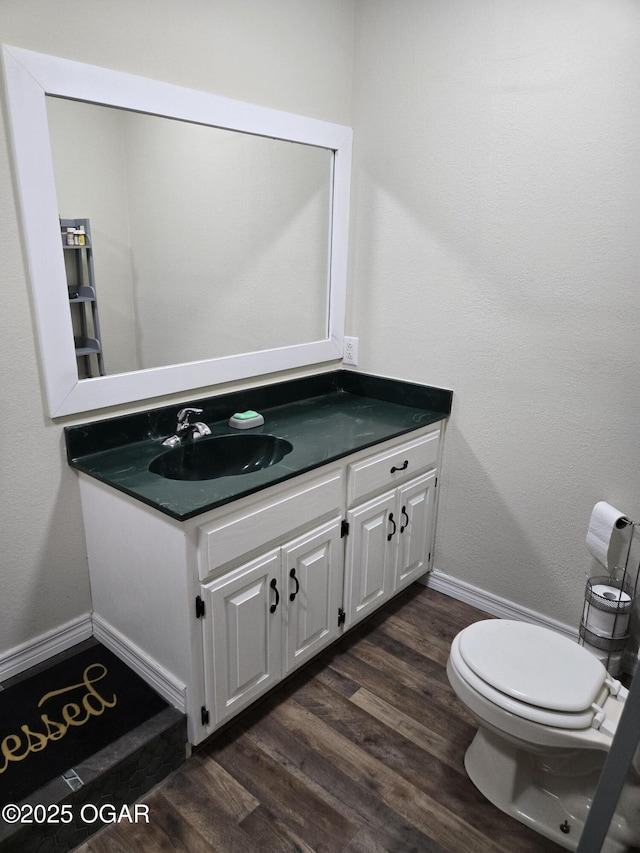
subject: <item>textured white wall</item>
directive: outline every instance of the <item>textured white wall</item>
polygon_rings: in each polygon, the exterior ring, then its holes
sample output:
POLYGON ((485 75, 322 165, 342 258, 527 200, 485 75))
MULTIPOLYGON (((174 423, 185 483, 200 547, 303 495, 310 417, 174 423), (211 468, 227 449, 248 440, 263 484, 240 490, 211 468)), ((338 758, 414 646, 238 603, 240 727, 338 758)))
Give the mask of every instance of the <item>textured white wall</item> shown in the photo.
MULTIPOLYGON (((638 390, 640 226, 640 8, 636 0, 493 0, 490 4, 459 0, 188 0, 86 1, 1 0, 0 41, 355 126, 355 175, 348 333, 360 336, 360 369, 454 388, 455 406, 447 439, 435 567, 559 620, 577 624, 585 570, 593 567, 582 546, 591 506, 604 498, 640 519, 638 433, 640 394, 638 390)), ((0 654, 88 611, 89 591, 77 485, 63 455, 62 421, 51 422, 44 410, 4 121, 0 113, 0 285, 4 304, 0 316, 0 408, 9 426, 0 431, 0 654)))
POLYGON ((354 100, 355 164, 349 333, 360 337, 360 369, 453 388, 456 400, 446 443, 435 568, 577 628, 586 572, 596 568, 583 546, 592 505, 601 498, 640 519, 640 97, 640 5, 630 0, 494 0, 490 4, 463 0, 369 0, 358 7, 354 100))
MULTIPOLYGON (((343 124, 351 124, 351 85, 354 3, 343 0, 186 0, 171 0, 86 0, 81 4, 67 0, 0 0, 0 42, 145 76, 343 124)), ((0 409, 4 421, 0 433, 0 655, 89 611, 90 595, 78 489, 74 473, 65 463, 62 427, 75 419, 51 421, 46 414, 34 341, 30 303, 7 139, 6 114, 0 111, 0 286, 3 300, 0 315, 0 409)), ((74 420, 80 422, 92 418, 90 413, 74 420)))

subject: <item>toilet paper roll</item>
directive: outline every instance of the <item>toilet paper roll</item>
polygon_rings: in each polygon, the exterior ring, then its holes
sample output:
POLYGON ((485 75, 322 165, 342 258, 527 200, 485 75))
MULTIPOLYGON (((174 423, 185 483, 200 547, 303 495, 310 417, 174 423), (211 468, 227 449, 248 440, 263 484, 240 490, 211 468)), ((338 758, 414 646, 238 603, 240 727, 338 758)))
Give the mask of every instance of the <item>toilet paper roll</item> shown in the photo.
POLYGON ((587 616, 587 605, 585 605, 585 612, 584 617, 585 627, 594 634, 603 637, 609 637, 618 638, 626 636, 629 620, 628 614, 621 615, 616 618, 614 614, 607 614, 593 608, 589 610, 587 616))
POLYGON ((609 614, 599 611, 594 608, 589 609, 586 603, 583 618, 583 621, 586 628, 592 633, 603 638, 620 638, 626 636, 629 622, 629 614, 618 615, 617 620, 614 614, 609 614))
POLYGON ((626 537, 623 532, 629 523, 628 517, 606 502, 602 501, 595 504, 592 511, 586 541, 586 548, 598 562, 609 570, 614 568, 618 559, 621 547, 626 537))
POLYGON ((602 610, 620 612, 628 612, 631 608, 631 596, 623 590, 618 587, 601 583, 593 583, 590 588, 590 600, 595 601, 597 606, 602 610))
POLYGON ((588 630, 602 638, 610 637, 618 638, 626 636, 627 632, 632 601, 631 596, 617 587, 599 583, 592 585, 588 584, 583 614, 583 623, 588 630))

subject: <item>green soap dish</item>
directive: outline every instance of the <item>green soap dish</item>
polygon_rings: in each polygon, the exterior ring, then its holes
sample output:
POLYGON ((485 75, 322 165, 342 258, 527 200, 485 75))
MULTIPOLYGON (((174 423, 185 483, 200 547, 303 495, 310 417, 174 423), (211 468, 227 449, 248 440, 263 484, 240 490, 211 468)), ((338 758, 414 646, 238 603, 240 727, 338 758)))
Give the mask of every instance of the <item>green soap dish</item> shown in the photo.
POLYGON ((235 413, 228 421, 229 426, 236 429, 248 429, 260 426, 264 424, 264 417, 256 411, 249 410, 239 413, 235 413))

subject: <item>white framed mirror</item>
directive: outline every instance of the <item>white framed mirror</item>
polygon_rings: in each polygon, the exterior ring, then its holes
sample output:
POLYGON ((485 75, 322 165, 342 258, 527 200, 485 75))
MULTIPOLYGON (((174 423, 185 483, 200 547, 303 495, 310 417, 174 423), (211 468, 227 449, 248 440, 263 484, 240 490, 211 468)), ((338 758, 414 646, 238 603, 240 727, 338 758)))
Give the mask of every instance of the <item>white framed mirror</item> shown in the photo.
POLYGON ((2 47, 16 171, 39 344, 50 416, 55 417, 186 391, 342 358, 343 346, 352 133, 350 128, 14 47, 2 47), (105 375, 79 378, 60 220, 75 217, 91 217, 96 284, 104 334, 105 375), (126 147, 124 172, 135 177, 118 196, 114 188, 124 183, 116 165, 126 147), (103 141, 114 136, 112 148, 103 148, 103 141), (105 202, 104 186, 115 193, 105 202), (191 175, 181 167, 197 163, 191 175))

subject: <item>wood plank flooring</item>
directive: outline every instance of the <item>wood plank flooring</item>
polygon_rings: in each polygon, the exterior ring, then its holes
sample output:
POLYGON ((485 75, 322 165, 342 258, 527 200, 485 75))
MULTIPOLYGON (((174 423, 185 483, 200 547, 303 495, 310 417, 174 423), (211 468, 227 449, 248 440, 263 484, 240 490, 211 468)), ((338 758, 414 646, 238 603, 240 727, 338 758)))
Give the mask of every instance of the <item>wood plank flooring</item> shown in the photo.
POLYGON ((417 583, 234 722, 225 731, 197 749, 191 758, 143 800, 149 807, 149 824, 108 826, 78 849, 82 853, 163 853, 167 851, 236 853, 338 853, 551 853, 562 849, 498 811, 478 793, 465 774, 462 757, 476 729, 450 688, 445 671, 450 643, 459 629, 487 615, 417 583))

